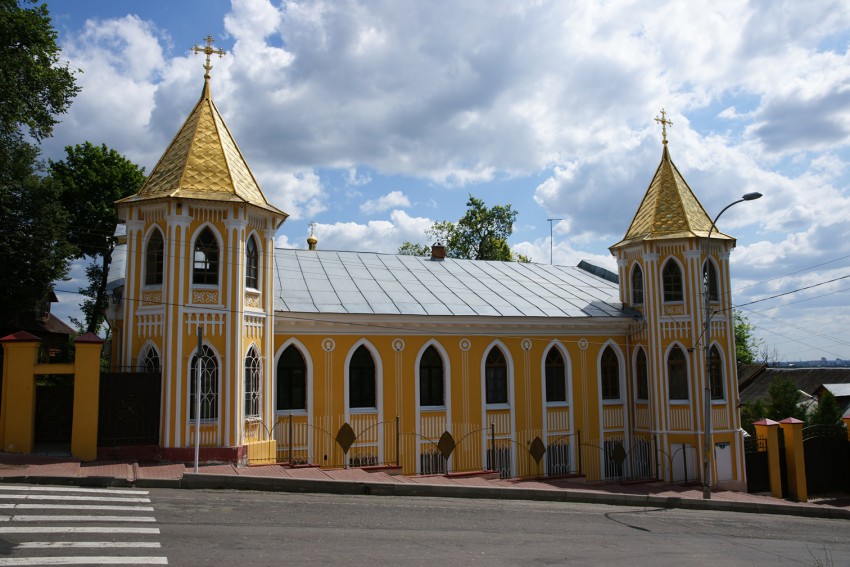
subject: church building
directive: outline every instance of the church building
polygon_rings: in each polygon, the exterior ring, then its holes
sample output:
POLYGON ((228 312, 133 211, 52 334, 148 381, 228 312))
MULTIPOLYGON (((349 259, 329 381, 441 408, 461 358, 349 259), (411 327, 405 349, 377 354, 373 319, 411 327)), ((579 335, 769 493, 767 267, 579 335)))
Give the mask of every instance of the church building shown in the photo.
MULTIPOLYGON (((404 474, 444 474, 497 469, 503 477, 582 475, 589 480, 655 478, 667 481, 702 481, 705 450, 705 407, 711 407, 710 484, 732 488, 744 488, 743 442, 738 415, 734 339, 730 297, 729 254, 736 240, 712 228, 712 221, 673 163, 664 137, 660 163, 622 240, 610 248, 618 263, 618 274, 585 263, 575 266, 451 259, 438 244, 427 257, 321 249, 312 233, 306 249, 274 249, 274 237, 288 215, 268 202, 212 100, 208 42, 205 79, 200 98, 138 193, 115 203, 120 220, 126 225, 125 262, 114 266, 111 287, 120 289, 122 300, 109 311, 113 365, 161 372, 160 447, 165 458, 188 460, 198 439, 202 459, 250 460, 253 446, 271 447, 273 461, 329 467, 398 466, 404 474), (707 278, 711 304, 710 345, 703 344, 703 277, 707 278)), ((637 199, 642 188, 623 188, 637 199)))

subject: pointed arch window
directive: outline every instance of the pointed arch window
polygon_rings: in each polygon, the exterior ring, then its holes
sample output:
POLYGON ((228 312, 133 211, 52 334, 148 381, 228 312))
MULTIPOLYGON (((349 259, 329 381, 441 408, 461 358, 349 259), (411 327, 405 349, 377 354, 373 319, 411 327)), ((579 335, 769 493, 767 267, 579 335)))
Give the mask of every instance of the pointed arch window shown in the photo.
POLYGON ((546 391, 546 402, 567 402, 566 368, 564 359, 560 351, 556 348, 552 347, 547 354, 545 361, 546 391))
POLYGON ((256 349, 252 346, 249 350, 246 356, 244 366, 244 417, 247 419, 257 419, 260 417, 262 372, 261 361, 256 349))
POLYGON ((139 358, 139 371, 147 373, 161 373, 161 362, 159 354, 155 347, 149 344, 142 353, 139 358))
POLYGON ((616 400, 620 399, 620 375, 619 360, 614 350, 611 346, 607 346, 603 352, 600 360, 601 376, 602 396, 603 400, 616 400))
POLYGON ((703 281, 705 286, 707 282, 707 287, 710 301, 715 302, 719 301, 719 291, 717 273, 714 263, 710 260, 706 260, 703 270, 703 281))
POLYGON ((420 406, 445 406, 444 389, 444 367, 442 358, 434 346, 429 346, 422 355, 419 365, 419 372, 420 406))
POLYGON ((688 400, 688 380, 687 363, 684 351, 680 347, 676 346, 671 349, 668 355, 667 365, 668 371, 668 376, 669 396, 670 400, 688 400))
POLYGON ((365 346, 361 345, 352 356, 349 365, 349 405, 350 409, 361 408, 376 408, 376 369, 374 361, 370 352, 365 346))
POLYGON ((250 236, 246 245, 246 269, 245 284, 247 288, 259 289, 259 255, 256 240, 253 236, 250 236))
POLYGON ((276 407, 277 411, 296 410, 306 410, 306 388, 307 370, 304 358, 300 350, 293 345, 289 345, 284 351, 278 360, 277 369, 277 382, 276 407))
POLYGON ((665 302, 672 302, 683 301, 684 296, 683 291, 683 285, 681 269, 675 261, 669 260, 665 265, 663 269, 662 275, 664 299, 665 302))
POLYGON ((200 369, 200 419, 213 420, 218 418, 218 376, 219 372, 217 359, 214 353, 207 345, 203 345, 201 351, 200 366, 197 353, 192 357, 190 370, 189 399, 189 419, 195 419, 196 413, 196 387, 198 375, 200 369))
POLYGON ((199 235, 195 241, 193 261, 193 284, 217 285, 219 273, 219 247, 217 239, 213 233, 209 228, 205 228, 199 235))
POLYGON ((485 362, 485 378, 486 400, 486 404, 504 404, 508 403, 508 392, 507 363, 504 353, 497 347, 493 347, 490 351, 485 362))
POLYGON ((648 400, 648 370, 646 353, 643 348, 639 348, 636 356, 635 369, 637 388, 637 393, 636 398, 639 400, 648 400))
POLYGON ((644 288, 643 275, 640 266, 636 265, 632 273, 632 305, 642 305, 644 301, 644 288))
POLYGON ((159 229, 154 229, 148 240, 145 256, 145 285, 161 285, 163 281, 164 249, 164 243, 162 234, 159 229))
POLYGON ((722 361, 719 350, 716 346, 712 346, 709 352, 709 370, 710 384, 711 400, 720 400, 724 399, 723 371, 722 366, 722 361))

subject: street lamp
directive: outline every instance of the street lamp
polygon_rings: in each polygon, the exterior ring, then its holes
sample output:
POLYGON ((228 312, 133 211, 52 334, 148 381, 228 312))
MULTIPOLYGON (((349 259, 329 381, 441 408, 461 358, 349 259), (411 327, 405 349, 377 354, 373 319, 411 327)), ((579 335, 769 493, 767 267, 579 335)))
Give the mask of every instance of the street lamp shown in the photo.
POLYGON ((729 208, 744 201, 751 201, 763 197, 761 193, 754 192, 743 195, 741 199, 734 201, 723 208, 713 220, 705 242, 705 257, 703 275, 704 323, 705 376, 704 409, 704 460, 703 483, 703 499, 711 499, 711 485, 710 478, 712 449, 711 442, 712 416, 711 382, 710 341, 710 327, 712 314, 710 305, 709 270, 710 241, 712 233, 720 216, 729 208))

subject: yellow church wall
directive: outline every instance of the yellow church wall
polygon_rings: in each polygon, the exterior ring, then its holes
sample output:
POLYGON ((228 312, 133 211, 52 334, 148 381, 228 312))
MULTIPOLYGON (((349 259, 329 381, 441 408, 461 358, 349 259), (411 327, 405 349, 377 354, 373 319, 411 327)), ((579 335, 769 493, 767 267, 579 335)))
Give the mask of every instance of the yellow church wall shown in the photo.
MULTIPOLYGON (((325 466, 344 466, 344 457, 333 441, 340 427, 347 421, 357 433, 368 430, 351 448, 351 458, 365 464, 395 464, 397 457, 395 445, 399 444, 404 474, 427 472, 428 460, 417 455, 436 453, 441 435, 447 430, 458 444, 448 464, 452 471, 484 469, 490 444, 510 455, 512 474, 529 475, 543 474, 544 459, 537 465, 529 450, 537 437, 547 446, 559 443, 569 448, 571 466, 577 469, 577 434, 580 429, 583 441, 603 445, 606 439, 624 440, 625 403, 600 403, 598 380, 598 359, 607 337, 591 336, 579 340, 571 336, 530 338, 451 335, 432 336, 414 335, 277 334, 274 338, 275 363, 285 347, 295 342, 308 364, 308 410, 277 412, 274 428, 279 456, 287 461, 291 452, 295 463, 309 462, 325 466), (372 352, 379 385, 376 410, 346 410, 345 374, 347 362, 354 350, 363 343, 372 352), (434 345, 443 357, 449 378, 444 407, 418 407, 416 385, 418 358, 428 345, 434 345), (484 405, 482 375, 487 352, 496 345, 507 355, 509 388, 509 404, 484 405), (549 404, 544 403, 544 354, 555 345, 564 353, 570 382, 569 402, 549 404), (395 427, 395 417, 399 415, 399 432, 395 427)), ((589 463, 592 474, 600 474, 602 456, 598 448, 589 463)))

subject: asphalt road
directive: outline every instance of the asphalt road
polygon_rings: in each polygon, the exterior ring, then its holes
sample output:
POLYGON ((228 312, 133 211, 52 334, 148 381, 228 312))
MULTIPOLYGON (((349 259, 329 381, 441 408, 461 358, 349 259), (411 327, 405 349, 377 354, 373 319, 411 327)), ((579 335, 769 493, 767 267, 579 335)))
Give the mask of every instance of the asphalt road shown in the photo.
POLYGON ((567 503, 275 493, 239 491, 150 490, 164 553, 170 565, 281 565, 294 563, 332 565, 612 565, 802 565, 825 566, 850 565, 850 521, 707 511, 671 510, 567 503))

